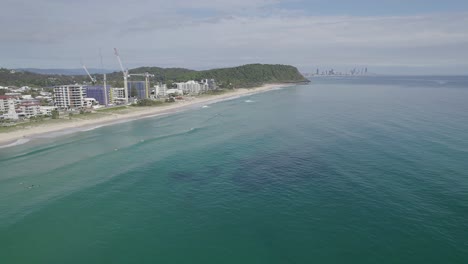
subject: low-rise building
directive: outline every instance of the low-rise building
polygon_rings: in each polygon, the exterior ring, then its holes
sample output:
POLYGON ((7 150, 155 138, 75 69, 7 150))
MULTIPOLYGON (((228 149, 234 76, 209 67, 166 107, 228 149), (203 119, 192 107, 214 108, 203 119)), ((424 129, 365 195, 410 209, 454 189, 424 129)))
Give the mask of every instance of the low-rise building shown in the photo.
POLYGON ((41 91, 39 94, 42 96, 47 97, 51 97, 52 95, 52 93, 48 92, 41 91))
POLYGON ((169 96, 175 95, 176 96, 182 95, 184 94, 183 90, 177 89, 169 89, 166 91, 166 95, 169 96))
POLYGON ((17 92, 9 92, 4 94, 7 96, 19 97, 23 94, 17 92))
POLYGON ((84 100, 85 102, 85 106, 83 106, 87 108, 91 108, 95 105, 98 105, 99 104, 97 100, 94 98, 85 98, 84 100))
POLYGON ((16 111, 18 115, 19 116, 23 116, 27 118, 28 118, 39 115, 41 114, 40 105, 38 102, 32 101, 26 101, 21 103, 20 103, 16 111))
POLYGON ((59 109, 55 106, 40 106, 40 113, 45 116, 50 116, 52 115, 52 111, 57 110, 59 109))

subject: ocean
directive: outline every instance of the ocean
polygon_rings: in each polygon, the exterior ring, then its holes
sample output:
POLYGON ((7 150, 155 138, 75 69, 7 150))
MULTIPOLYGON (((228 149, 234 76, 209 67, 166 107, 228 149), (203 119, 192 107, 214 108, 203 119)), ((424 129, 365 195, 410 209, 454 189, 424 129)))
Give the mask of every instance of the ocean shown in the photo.
POLYGON ((361 77, 313 78, 311 83, 225 101, 167 116, 143 119, 63 136, 55 135, 10 148, 0 149, 0 263, 115 263, 322 263, 468 263, 468 77, 428 77, 369 76, 361 77))

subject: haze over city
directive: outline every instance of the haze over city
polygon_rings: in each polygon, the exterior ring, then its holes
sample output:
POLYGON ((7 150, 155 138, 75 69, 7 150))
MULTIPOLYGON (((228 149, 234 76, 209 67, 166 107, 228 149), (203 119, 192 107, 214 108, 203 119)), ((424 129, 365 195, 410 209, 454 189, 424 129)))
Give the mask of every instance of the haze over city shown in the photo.
POLYGON ((386 0, 379 1, 365 0, 350 1, 344 0, 330 1, 282 0, 198 0, 150 1, 146 0, 128 1, 62 1, 54 0, 34 1, 5 0, 2 5, 1 25, 0 38, 3 47, 0 51, 1 67, 10 68, 79 68, 81 60, 94 69, 99 67, 99 49, 102 49, 105 69, 119 69, 111 48, 118 47, 127 67, 151 66, 205 69, 253 63, 276 63, 296 65, 302 72, 311 72, 318 68, 346 71, 356 67, 368 67, 372 73, 405 74, 466 74, 468 70, 468 2, 460 0, 441 1, 429 0, 394 1, 386 0))

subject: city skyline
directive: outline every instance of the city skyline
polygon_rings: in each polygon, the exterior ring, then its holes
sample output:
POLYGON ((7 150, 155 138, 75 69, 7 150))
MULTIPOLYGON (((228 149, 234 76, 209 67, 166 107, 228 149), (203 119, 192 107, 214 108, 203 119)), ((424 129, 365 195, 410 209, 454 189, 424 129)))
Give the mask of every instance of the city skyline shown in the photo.
POLYGON ((384 0, 379 2, 366 0, 354 1, 352 5, 348 1, 338 0, 330 4, 325 1, 286 0, 216 1, 203 0, 189 1, 177 0, 172 2, 139 0, 130 3, 115 1, 81 2, 48 0, 40 2, 7 0, 0 22, 8 27, 1 29, 0 40, 4 48, 0 51, 1 67, 10 68, 79 68, 81 60, 90 68, 100 68, 99 49, 104 59, 104 68, 118 70, 118 65, 113 54, 112 47, 119 48, 125 67, 132 68, 142 66, 181 67, 199 70, 253 63, 290 64, 296 66, 303 72, 313 72, 317 67, 324 68, 351 69, 357 66, 372 68, 374 73, 404 74, 466 74, 468 70, 468 32, 468 3, 464 1, 425 1, 415 0, 407 2, 384 0))

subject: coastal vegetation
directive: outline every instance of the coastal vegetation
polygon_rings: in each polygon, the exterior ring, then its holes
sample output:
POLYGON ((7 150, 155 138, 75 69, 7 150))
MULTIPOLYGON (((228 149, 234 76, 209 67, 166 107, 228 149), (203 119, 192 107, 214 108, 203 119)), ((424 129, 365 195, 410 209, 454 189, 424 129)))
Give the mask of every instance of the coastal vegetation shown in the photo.
POLYGON ((140 106, 138 107, 147 106, 159 106, 164 104, 164 102, 159 100, 142 99, 141 100, 137 100, 139 101, 133 106, 140 106))

